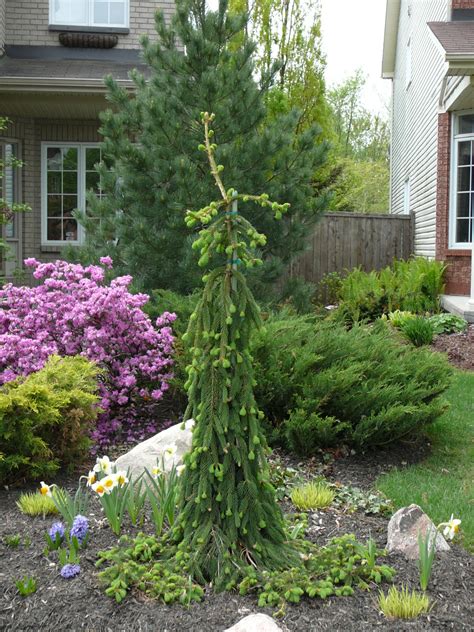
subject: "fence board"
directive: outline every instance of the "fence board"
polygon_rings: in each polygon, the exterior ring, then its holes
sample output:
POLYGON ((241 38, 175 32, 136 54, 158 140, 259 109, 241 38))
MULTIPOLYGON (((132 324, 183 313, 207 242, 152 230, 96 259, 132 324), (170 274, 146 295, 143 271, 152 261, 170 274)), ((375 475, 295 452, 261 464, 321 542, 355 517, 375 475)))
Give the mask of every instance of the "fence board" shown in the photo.
POLYGON ((383 268, 390 264, 394 258, 407 259, 413 252, 413 218, 409 215, 370 215, 354 213, 327 213, 308 238, 306 251, 292 262, 289 273, 291 277, 299 277, 317 284, 329 272, 343 273, 359 266, 366 271, 383 268))

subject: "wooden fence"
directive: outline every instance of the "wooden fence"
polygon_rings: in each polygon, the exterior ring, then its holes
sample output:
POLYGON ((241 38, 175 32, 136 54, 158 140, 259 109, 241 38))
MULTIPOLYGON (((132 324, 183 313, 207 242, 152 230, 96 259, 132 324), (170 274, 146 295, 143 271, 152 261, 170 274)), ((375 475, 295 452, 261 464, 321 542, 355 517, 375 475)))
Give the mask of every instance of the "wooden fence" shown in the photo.
POLYGON ((309 237, 306 251, 291 264, 289 273, 291 277, 299 277, 311 282, 318 283, 327 273, 334 272, 342 273, 359 266, 366 271, 377 270, 390 265, 394 258, 407 259, 413 252, 413 235, 414 219, 412 215, 366 214, 335 212, 326 214, 309 237))

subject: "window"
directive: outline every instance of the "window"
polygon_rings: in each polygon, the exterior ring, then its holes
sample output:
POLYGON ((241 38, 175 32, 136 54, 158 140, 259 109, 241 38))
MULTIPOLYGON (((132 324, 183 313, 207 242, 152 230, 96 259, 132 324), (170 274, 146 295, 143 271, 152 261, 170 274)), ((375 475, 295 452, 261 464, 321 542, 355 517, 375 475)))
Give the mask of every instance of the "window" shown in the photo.
POLYGON ((450 245, 457 247, 469 247, 473 239, 474 193, 474 113, 464 113, 454 117, 453 124, 453 131, 451 189, 451 216, 450 245))
POLYGON ((73 215, 75 209, 85 209, 86 203, 86 192, 93 189, 100 197, 99 175, 93 167, 101 160, 101 151, 98 145, 86 144, 64 144, 60 143, 52 144, 45 143, 42 147, 42 243, 56 245, 66 242, 79 243, 83 240, 83 230, 73 215))
POLYGON ((106 27, 127 28, 129 24, 129 0, 50 0, 50 25, 73 26, 96 27, 106 27))

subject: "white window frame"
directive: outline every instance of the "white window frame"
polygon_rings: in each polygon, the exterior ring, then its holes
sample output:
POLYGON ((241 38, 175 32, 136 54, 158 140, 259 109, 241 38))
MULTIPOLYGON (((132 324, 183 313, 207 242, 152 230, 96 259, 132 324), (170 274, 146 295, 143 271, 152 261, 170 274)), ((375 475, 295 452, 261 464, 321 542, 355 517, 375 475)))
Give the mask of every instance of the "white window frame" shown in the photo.
POLYGON ((93 27, 102 28, 124 28, 128 29, 130 24, 130 0, 125 0, 125 22, 121 24, 95 23, 93 19, 94 13, 94 0, 75 0, 85 2, 87 6, 87 20, 83 23, 72 23, 56 22, 54 18, 54 10, 53 6, 54 0, 49 0, 49 24, 52 26, 63 26, 80 27, 95 28, 93 27))
MULTIPOLYGON (((456 242, 456 236, 457 208, 458 144, 461 141, 470 140, 474 141, 474 133, 468 134, 457 134, 459 121, 459 117, 468 114, 474 114, 474 110, 465 110, 451 114, 451 143, 450 154, 451 158, 449 190, 450 191, 449 200, 449 238, 448 245, 450 249, 465 250, 471 251, 472 247, 472 242, 456 242)), ((474 233, 474 208, 472 208, 470 214, 473 224, 472 233, 474 233)))
POLYGON ((54 246, 77 245, 84 243, 85 237, 85 231, 82 225, 78 222, 77 240, 47 240, 47 233, 47 152, 48 148, 59 147, 78 148, 78 190, 77 194, 78 202, 78 210, 84 211, 86 207, 86 169, 85 150, 89 148, 99 148, 101 143, 79 142, 65 142, 45 141, 41 143, 41 242, 42 246, 54 246))

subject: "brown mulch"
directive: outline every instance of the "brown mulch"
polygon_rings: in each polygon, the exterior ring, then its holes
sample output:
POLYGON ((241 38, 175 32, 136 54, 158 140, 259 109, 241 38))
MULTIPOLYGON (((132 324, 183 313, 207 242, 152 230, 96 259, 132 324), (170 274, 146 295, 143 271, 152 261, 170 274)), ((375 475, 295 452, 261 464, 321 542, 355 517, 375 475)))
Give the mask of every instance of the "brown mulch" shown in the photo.
MULTIPOLYGON (((91 534, 88 546, 81 556, 81 574, 70 581, 60 577, 55 555, 44 556, 44 535, 54 519, 28 518, 17 510, 15 502, 22 490, 1 489, 0 494, 0 631, 43 631, 138 632, 222 632, 249 613, 262 612, 272 615, 272 609, 258 607, 256 599, 250 596, 242 597, 234 593, 216 593, 208 587, 203 602, 186 609, 176 605, 168 606, 152 601, 133 591, 120 606, 104 595, 95 566, 97 552, 115 545, 118 540, 104 522, 98 504, 92 504, 89 513, 91 534), (38 579, 38 591, 25 599, 19 596, 14 585, 15 579, 31 574, 38 579), (23 544, 14 550, 5 545, 4 536, 21 533, 23 544)), ((353 597, 304 600, 299 605, 290 605, 284 618, 278 622, 284 632, 354 631, 382 629, 391 631, 420 630, 473 630, 472 596, 474 592, 474 563, 470 554, 454 544, 449 553, 436 556, 429 592, 433 607, 429 614, 408 622, 387 620, 379 611, 376 603, 378 587, 374 586, 370 591, 357 590, 353 597)), ((282 461, 298 470, 304 478, 322 472, 331 480, 371 490, 375 477, 393 467, 404 466, 421 458, 430 447, 406 444, 394 450, 367 454, 352 454, 324 462, 318 459, 298 460, 290 456, 281 455, 282 461)), ((351 512, 343 507, 332 507, 324 511, 310 512, 308 537, 323 546, 330 538, 353 532, 363 542, 371 535, 381 547, 385 546, 388 518, 385 514, 368 515, 362 511, 351 512)), ((392 554, 385 561, 397 570, 395 584, 418 588, 418 574, 417 563, 392 554)), ((78 478, 64 478, 60 483, 72 490, 78 478)), ((149 521, 144 523, 143 530, 151 533, 153 529, 149 521)), ((289 501, 283 500, 283 508, 292 510, 289 501)), ((138 530, 127 524, 126 532, 134 533, 138 530)))
POLYGON ((469 325, 465 332, 450 334, 443 334, 436 337, 432 345, 433 350, 447 353, 448 361, 458 368, 463 370, 474 371, 474 325, 469 325))

